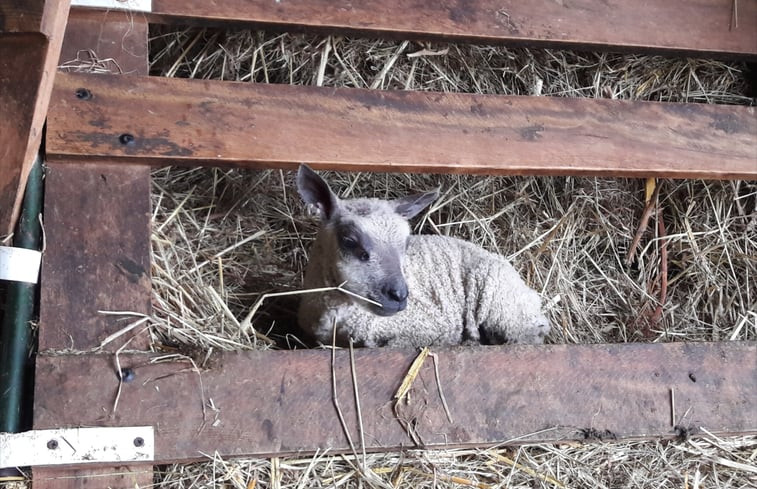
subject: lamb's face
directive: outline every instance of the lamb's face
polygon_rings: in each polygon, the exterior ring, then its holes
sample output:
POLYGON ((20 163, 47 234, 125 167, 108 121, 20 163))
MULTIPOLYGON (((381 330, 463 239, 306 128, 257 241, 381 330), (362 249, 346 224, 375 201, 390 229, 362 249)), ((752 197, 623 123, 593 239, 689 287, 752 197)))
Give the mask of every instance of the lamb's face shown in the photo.
POLYGON ((402 270, 410 229, 406 220, 395 212, 394 207, 383 201, 371 199, 355 199, 341 202, 339 215, 329 225, 336 258, 334 264, 336 273, 346 289, 372 301, 372 303, 356 299, 360 303, 378 315, 389 316, 404 310, 407 304, 408 289, 402 270))
POLYGON ((378 315, 389 316, 406 309, 408 290, 402 268, 410 231, 407 221, 418 214, 438 197, 438 190, 394 200, 366 199, 341 200, 333 193, 326 182, 306 165, 300 165, 297 177, 298 190, 304 201, 319 208, 321 212, 322 227, 319 250, 327 256, 319 256, 321 265, 327 268, 330 276, 337 276, 347 290, 369 300, 375 304, 355 299, 378 315))

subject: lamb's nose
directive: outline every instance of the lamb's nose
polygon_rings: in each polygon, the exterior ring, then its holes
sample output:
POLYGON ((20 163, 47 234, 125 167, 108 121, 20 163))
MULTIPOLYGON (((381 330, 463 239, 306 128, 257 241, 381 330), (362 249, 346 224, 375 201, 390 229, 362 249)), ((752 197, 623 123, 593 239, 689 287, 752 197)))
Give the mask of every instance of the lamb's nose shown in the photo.
POLYGON ((408 296, 407 286, 403 283, 404 284, 397 284, 387 287, 386 294, 389 298, 397 302, 402 302, 406 300, 408 296))

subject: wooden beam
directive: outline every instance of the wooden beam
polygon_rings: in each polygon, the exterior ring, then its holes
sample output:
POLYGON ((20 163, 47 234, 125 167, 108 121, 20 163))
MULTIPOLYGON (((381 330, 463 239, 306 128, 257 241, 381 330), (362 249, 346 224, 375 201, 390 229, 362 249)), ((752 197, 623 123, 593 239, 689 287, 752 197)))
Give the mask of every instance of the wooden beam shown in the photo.
MULTIPOLYGON (((105 160, 87 166, 50 164, 46 172, 45 227, 47 248, 43 260, 40 311, 39 350, 87 350, 98 347, 103 340, 140 317, 105 315, 101 311, 128 311, 137 314, 149 314, 151 310, 150 251, 150 191, 149 168, 130 165, 109 165, 105 160)), ((149 336, 142 328, 130 332, 107 346, 108 351, 116 350, 128 340, 131 349, 146 349, 149 344, 149 336)))
MULTIPOLYGON (((720 434, 748 434, 757 432, 757 342, 697 343, 467 347, 437 350, 440 380, 437 384, 431 357, 427 359, 406 401, 394 406, 393 397, 418 352, 386 349, 355 350, 355 364, 366 447, 370 451, 396 450, 420 443, 426 447, 457 447, 517 443, 659 438, 676 436, 676 426, 720 434), (449 408, 450 422, 441 403, 440 386, 449 408)), ((196 460, 215 453, 224 456, 304 455, 327 449, 333 453, 351 451, 333 404, 331 352, 325 350, 265 351, 215 354, 200 371, 188 361, 159 361, 159 355, 120 354, 120 366, 133 369, 134 379, 119 388, 114 356, 100 354, 39 356, 36 370, 42 376, 36 387, 35 425, 39 428, 70 425, 85 426, 153 425, 156 430, 156 464, 196 460)), ((336 351, 335 370, 338 402, 353 440, 360 440, 348 351, 336 351)))
POLYGON ((40 32, 44 34, 50 34, 43 30, 45 12, 45 8, 53 7, 52 3, 45 0, 27 0, 22 2, 9 0, 0 0, 0 33, 25 33, 40 32))
POLYGON ((115 10, 103 11, 72 8, 71 23, 75 23, 66 32, 64 45, 60 58, 60 69, 67 72, 86 71, 91 68, 105 69, 117 74, 144 75, 148 74, 148 62, 147 23, 142 16, 115 10), (90 53, 94 54, 96 58, 92 58, 90 53))
POLYGON ((50 160, 79 161, 109 159, 115 161, 161 165, 171 164, 255 167, 294 166, 304 161, 320 168, 352 170, 455 173, 600 175, 642 177, 703 178, 757 178, 757 113, 754 107, 541 97, 498 96, 421 92, 342 89, 143 77, 60 75, 50 115, 47 150, 50 160), (93 95, 85 100, 76 95, 81 88, 93 95))
MULTIPOLYGON (((43 259, 39 336, 39 351, 75 349, 88 350, 98 347, 107 336, 125 327, 138 318, 106 316, 98 311, 129 311, 139 314, 150 314, 150 171, 147 166, 111 165, 106 159, 88 165, 47 163, 45 208, 46 252, 43 259)), ((146 74, 148 26, 144 19, 122 12, 72 12, 60 61, 71 69, 86 69, 98 60, 113 59, 107 67, 117 72, 146 74)), ((150 486, 153 481, 153 466, 143 465, 69 469, 57 468, 34 468, 33 483, 35 489, 72 489, 91 488, 130 489, 150 486)), ((104 347, 105 351, 114 351, 128 342, 128 349, 147 349, 150 337, 142 328, 136 328, 104 347)), ((56 382, 43 372, 36 372, 36 385, 56 382)))
POLYGON ((31 0, 27 2, 0 0, 0 115, 0 217, 0 237, 12 233, 21 205, 28 175, 39 148, 54 78, 69 9, 69 0, 31 0))
MULTIPOLYGON (((39 342, 39 351, 68 349, 85 350, 97 347, 104 338, 126 326, 122 318, 103 315, 97 311, 130 311, 143 314, 150 314, 150 183, 149 168, 129 165, 114 165, 105 157, 88 165, 47 163, 45 210, 46 252, 43 260, 39 342)), ((114 58, 121 70, 143 74, 147 72, 147 45, 148 27, 145 21, 134 19, 126 12, 75 12, 72 16, 61 55, 62 63, 78 58, 82 50, 93 50, 99 59, 114 58)), ((148 334, 142 333, 130 342, 130 348, 147 349, 149 342, 148 334)), ((135 334, 136 330, 108 346, 109 350, 118 348, 135 334)), ((47 146, 51 135, 48 129, 47 146)))
POLYGON ((32 120, 38 91, 29 87, 42 80, 44 59, 48 49, 48 39, 41 34, 0 35, 0 113, 4 114, 0 120, 0 238, 13 232, 18 214, 14 207, 17 197, 22 196, 24 187, 22 183, 29 136, 32 130, 32 120))
POLYGON ((735 2, 723 0, 579 0, 569 1, 541 0, 524 2, 519 0, 428 0, 409 3, 399 0, 335 2, 331 0, 290 0, 278 2, 252 2, 245 0, 153 0, 151 21, 171 23, 195 22, 204 25, 216 23, 246 23, 258 27, 285 30, 302 30, 385 37, 435 39, 597 50, 661 51, 716 56, 740 56, 752 58, 757 57, 757 3, 749 1, 738 3, 737 15, 732 14, 735 2))

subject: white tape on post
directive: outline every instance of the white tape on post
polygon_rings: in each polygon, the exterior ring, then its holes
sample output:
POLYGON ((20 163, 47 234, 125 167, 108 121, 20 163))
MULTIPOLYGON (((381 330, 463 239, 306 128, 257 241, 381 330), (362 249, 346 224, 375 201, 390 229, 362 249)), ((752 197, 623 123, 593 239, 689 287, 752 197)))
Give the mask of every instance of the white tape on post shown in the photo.
POLYGON ((20 433, 0 433, 0 468, 15 467, 61 465, 70 465, 92 463, 148 462, 154 460, 154 429, 151 425, 140 427, 107 427, 36 430, 20 433))
POLYGON ((151 12, 151 4, 152 0, 71 0, 71 6, 77 6, 97 8, 108 9, 117 9, 133 11, 147 12, 151 12))
POLYGON ((6 280, 31 283, 35 285, 38 281, 41 259, 41 252, 22 248, 6 247, 0 246, 0 280, 6 280))

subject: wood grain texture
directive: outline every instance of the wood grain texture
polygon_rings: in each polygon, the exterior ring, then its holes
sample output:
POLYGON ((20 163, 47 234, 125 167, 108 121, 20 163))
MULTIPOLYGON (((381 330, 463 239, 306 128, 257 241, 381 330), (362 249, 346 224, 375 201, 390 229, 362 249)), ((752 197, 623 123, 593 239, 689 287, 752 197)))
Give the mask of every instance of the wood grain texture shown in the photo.
MULTIPOLYGON (((441 386, 450 409, 451 423, 444 413, 430 357, 414 382, 407 402, 396 409, 404 424, 413 426, 418 439, 426 447, 484 446, 502 443, 555 442, 601 438, 606 440, 676 436, 673 424, 723 434, 745 434, 757 431, 757 364, 757 343, 720 343, 516 346, 438 349, 441 386), (671 413, 670 389, 675 391, 675 422, 671 413)), ((308 454, 328 448, 331 453, 350 451, 334 407, 331 386, 331 353, 322 349, 293 352, 272 351, 216 354, 205 369, 196 372, 188 361, 160 363, 154 355, 119 355, 120 365, 134 369, 135 379, 122 387, 117 408, 113 406, 118 385, 113 355, 39 356, 36 369, 44 380, 36 386, 35 424, 40 428, 71 425, 108 426, 151 424, 156 428, 156 463, 197 460, 212 452, 224 456, 262 456, 278 454, 308 454), (208 408, 211 397, 217 412, 208 408)), ((354 352, 366 446, 371 451, 411 448, 415 444, 393 413, 393 396, 417 353, 413 351, 379 349, 354 352)), ((336 359, 337 398, 353 440, 359 439, 348 351, 340 350, 336 359)))
MULTIPOLYGON (((45 227, 47 248, 43 259, 39 341, 39 351, 68 349, 87 350, 97 347, 109 335, 128 325, 122 317, 106 316, 97 311, 129 311, 141 314, 150 314, 150 189, 149 172, 145 167, 128 165, 108 165, 105 161, 90 165, 48 165, 46 177, 45 227)), ((146 333, 142 332, 130 344, 130 348, 145 348, 149 341, 146 333)), ((107 346, 108 350, 117 349, 139 329, 107 346)))
MULTIPOLYGON (((102 315, 99 310, 119 310, 150 314, 150 180, 149 167, 122 165, 113 166, 104 160, 87 166, 48 164, 46 180, 45 225, 47 249, 43 259, 39 337, 39 350, 81 349, 86 350, 96 347, 108 335, 128 325, 130 321, 102 315)), ((97 59, 113 59, 115 72, 147 74, 147 23, 124 12, 72 12, 61 54, 61 64, 77 59, 81 52, 92 52, 97 59)), ((95 488, 132 489, 136 487, 150 487, 153 481, 153 466, 149 464, 126 467, 34 468, 33 473, 34 489, 86 489, 95 488)), ((106 351, 112 351, 129 340, 129 349, 146 349, 149 339, 144 331, 137 329, 106 346, 106 351)), ((36 384, 54 383, 55 379, 37 371, 36 384)), ((67 63, 86 67, 89 59, 84 55, 84 63, 67 63)))
POLYGON ((692 178, 756 178, 757 170, 757 111, 752 107, 539 97, 498 96, 421 92, 342 89, 140 77, 71 75, 59 76, 49 121, 48 157, 53 160, 113 159, 118 161, 161 165, 172 164, 254 167, 293 167, 303 161, 316 167, 349 170, 499 174, 546 174, 692 178), (77 99, 75 90, 84 87, 93 93, 91 100, 77 99))
POLYGON ((153 21, 185 23, 243 22, 266 28, 310 30, 343 34, 347 32, 380 37, 425 38, 493 43, 523 44, 545 47, 570 47, 595 50, 669 51, 683 53, 707 53, 712 56, 757 56, 757 2, 738 2, 738 28, 731 25, 733 1, 727 0, 540 0, 532 1, 510 0, 417 0, 410 2, 398 0, 335 2, 331 0, 295 0, 279 1, 219 0, 210 3, 203 0, 153 0, 153 21))
POLYGON ((52 4, 52 1, 40 0, 0 0, 0 33, 7 33, 12 32, 21 33, 42 32, 44 12, 46 4, 52 4))
POLYGON ((92 60, 90 53, 94 54, 98 60, 104 63, 104 67, 117 74, 143 75, 148 73, 148 24, 140 15, 118 10, 97 10, 73 8, 71 17, 73 25, 67 31, 64 45, 61 52, 59 64, 64 71, 75 71, 80 67, 85 73, 92 60))
POLYGON ((7 31, 0 34, 0 123, 0 236, 11 233, 19 214, 28 175, 35 157, 39 149, 58 60, 69 10, 69 0, 34 0, 27 2, 0 0, 0 31, 7 31), (14 35, 7 32, 18 32, 27 34, 14 35))
POLYGON ((42 78, 44 61, 49 45, 46 37, 39 33, 35 34, 0 35, 0 115, 0 192, 0 237, 13 232, 17 214, 14 210, 17 195, 24 195, 22 186, 24 160, 30 135, 39 82, 42 78))
MULTIPOLYGON (((67 349, 87 350, 98 346, 105 337, 125 326, 123 320, 102 315, 96 311, 116 310, 150 314, 150 184, 149 169, 141 166, 113 165, 105 158, 90 165, 57 165, 49 162, 46 180, 45 223, 47 243, 42 272, 41 321, 38 346, 41 351, 67 349)), ((72 16, 60 60, 75 59, 80 50, 93 50, 98 58, 113 57, 123 71, 147 73, 147 23, 130 18, 126 12, 77 13, 72 16)), ((144 332, 130 343, 130 348, 145 348, 149 341, 144 332)), ((125 336, 108 347, 116 349, 134 335, 125 336)))
POLYGON ((34 489, 42 488, 49 489, 135 489, 152 487, 154 474, 152 466, 137 465, 129 466, 121 466, 113 467, 96 467, 86 466, 79 468, 46 468, 40 467, 34 468, 34 489))

